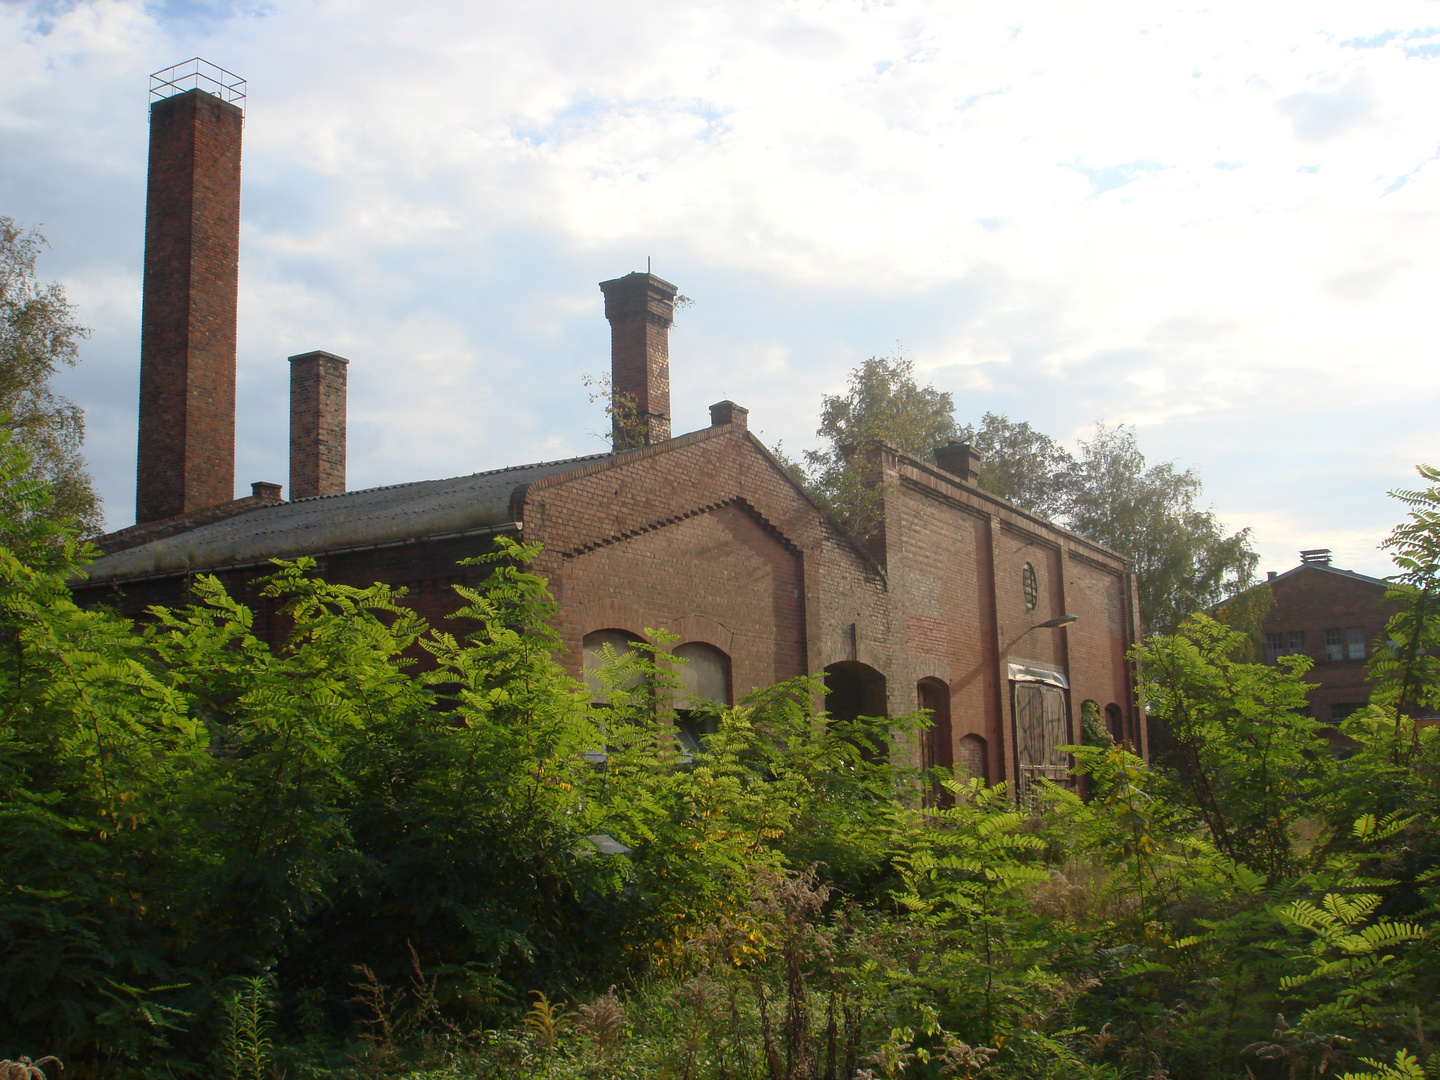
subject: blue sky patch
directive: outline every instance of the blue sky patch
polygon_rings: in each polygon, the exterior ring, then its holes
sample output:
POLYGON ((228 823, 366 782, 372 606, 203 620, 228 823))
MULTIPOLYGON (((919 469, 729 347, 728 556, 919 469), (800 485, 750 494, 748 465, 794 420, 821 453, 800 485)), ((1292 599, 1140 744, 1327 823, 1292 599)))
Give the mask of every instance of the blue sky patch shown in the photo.
POLYGON ((1083 165, 1078 162, 1062 163, 1063 167, 1069 168, 1087 178, 1092 186, 1091 197, 1096 196, 1126 185, 1144 176, 1171 167, 1150 161, 1135 161, 1127 163, 1094 168, 1083 165))

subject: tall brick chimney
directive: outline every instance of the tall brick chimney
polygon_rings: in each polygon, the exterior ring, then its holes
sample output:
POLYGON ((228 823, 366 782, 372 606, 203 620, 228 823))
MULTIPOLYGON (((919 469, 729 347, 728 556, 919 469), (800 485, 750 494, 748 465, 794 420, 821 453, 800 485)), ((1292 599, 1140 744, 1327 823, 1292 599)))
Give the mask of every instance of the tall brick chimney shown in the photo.
POLYGON ((611 391, 614 409, 613 446, 618 450, 665 441, 671 437, 670 394, 668 359, 668 331, 672 323, 677 287, 650 273, 634 272, 623 277, 599 283, 605 297, 605 314, 611 325, 612 351, 611 391))
POLYGON ((346 491, 346 448, 347 360, 329 352, 315 351, 290 357, 290 500, 342 493, 346 491))
POLYGON ((242 109, 232 102, 243 99, 243 82, 208 64, 204 68, 221 74, 219 81, 203 73, 198 59, 152 77, 152 95, 170 93, 151 104, 142 328, 136 523, 156 521, 234 499, 235 384, 242 109))

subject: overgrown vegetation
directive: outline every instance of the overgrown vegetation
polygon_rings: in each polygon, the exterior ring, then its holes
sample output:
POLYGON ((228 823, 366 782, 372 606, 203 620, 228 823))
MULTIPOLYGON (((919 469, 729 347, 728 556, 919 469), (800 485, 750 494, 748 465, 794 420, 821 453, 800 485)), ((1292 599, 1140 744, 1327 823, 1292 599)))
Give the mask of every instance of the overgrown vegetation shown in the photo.
POLYGON ((37 229, 25 229, 12 218, 0 216, 0 412, 5 430, 30 453, 29 474, 50 484, 52 498, 46 514, 75 521, 84 533, 93 535, 101 530, 100 499, 87 472, 81 450, 84 436, 84 414, 78 405, 55 393, 50 380, 63 367, 72 367, 79 361, 79 342, 91 332, 76 321, 76 311, 59 283, 41 283, 36 264, 46 241, 37 229))
MULTIPOLYGON (((54 1053, 72 1077, 734 1078, 1125 1077, 1418 1077, 1437 1074, 1440 739, 1383 703, 1345 721, 1358 751, 1336 754, 1301 711, 1303 660, 1268 668, 1243 661, 1244 634, 1198 616, 1144 646, 1145 700, 1177 733, 1174 766, 1156 770, 1095 732, 1073 751, 1087 796, 1060 787, 1021 807, 1002 788, 948 780, 954 805, 923 811, 905 751, 873 755, 870 725, 823 723, 815 681, 782 683, 725 710, 701 754, 683 754, 670 736, 679 683, 664 643, 608 661, 603 706, 558 667, 545 583, 524 569, 532 549, 508 543, 479 558, 490 574, 452 625, 428 627, 386 586, 357 589, 324 583, 307 563, 277 564, 265 587, 292 629, 276 648, 255 636, 251 613, 210 579, 196 579, 195 603, 134 625, 107 611, 76 608, 65 582, 86 553, 45 511, 46 493, 13 443, 0 444, 0 498, 8 541, 0 562, 0 1052, 24 1069, 54 1053)), ((1440 475, 1430 470, 1393 545, 1406 570, 1396 651, 1376 668, 1393 702, 1431 700, 1437 677, 1428 655, 1440 536, 1440 475)), ((924 717, 891 719, 899 748, 914 740, 924 717)))

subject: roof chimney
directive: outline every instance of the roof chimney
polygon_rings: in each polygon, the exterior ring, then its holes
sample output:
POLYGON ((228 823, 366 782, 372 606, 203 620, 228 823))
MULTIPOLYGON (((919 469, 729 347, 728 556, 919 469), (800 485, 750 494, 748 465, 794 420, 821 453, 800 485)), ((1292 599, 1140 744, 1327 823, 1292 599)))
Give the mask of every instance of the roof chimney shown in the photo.
POLYGON ((1272 570, 1267 572, 1267 582, 1276 580, 1278 576, 1278 572, 1272 570))
POLYGON ((313 351, 289 357, 291 372, 290 399, 290 488, 292 500, 343 493, 346 489, 347 359, 325 351, 313 351))
POLYGON ((197 58, 152 76, 149 153, 143 297, 136 523, 160 520, 233 499, 240 172, 243 81, 197 58))
POLYGON ((983 459, 970 444, 952 441, 944 446, 935 448, 934 453, 938 467, 968 484, 976 484, 979 480, 979 467, 983 459))
POLYGON ((1302 565, 1309 564, 1330 565, 1331 559, 1331 549, 1309 549, 1300 551, 1302 565))
POLYGON ((650 273, 634 272, 623 277, 599 283, 605 297, 605 314, 611 325, 612 351, 611 385, 613 420, 613 445, 616 451, 661 442, 671 437, 668 353, 668 331, 672 323, 677 287, 650 273))
POLYGON ((727 399, 710 406, 711 426, 715 427, 735 424, 744 429, 748 429, 748 414, 749 410, 727 399))

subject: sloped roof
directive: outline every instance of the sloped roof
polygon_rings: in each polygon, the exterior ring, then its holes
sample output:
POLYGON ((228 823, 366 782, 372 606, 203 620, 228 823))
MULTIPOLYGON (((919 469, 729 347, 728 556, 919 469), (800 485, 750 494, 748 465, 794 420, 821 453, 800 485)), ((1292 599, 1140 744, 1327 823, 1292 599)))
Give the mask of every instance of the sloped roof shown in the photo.
POLYGON ((1383 587, 1389 587, 1389 582, 1385 579, 1377 578, 1332 566, 1327 563, 1315 562, 1304 562, 1265 583, 1282 580, 1303 571, 1313 570, 1383 587))
POLYGON ((562 460, 513 467, 448 479, 415 482, 318 497, 263 507, 178 534, 105 556, 88 568, 90 584, 251 564, 274 558, 286 558, 449 535, 503 525, 511 521, 511 500, 516 490, 537 480, 613 456, 598 454, 562 460))

